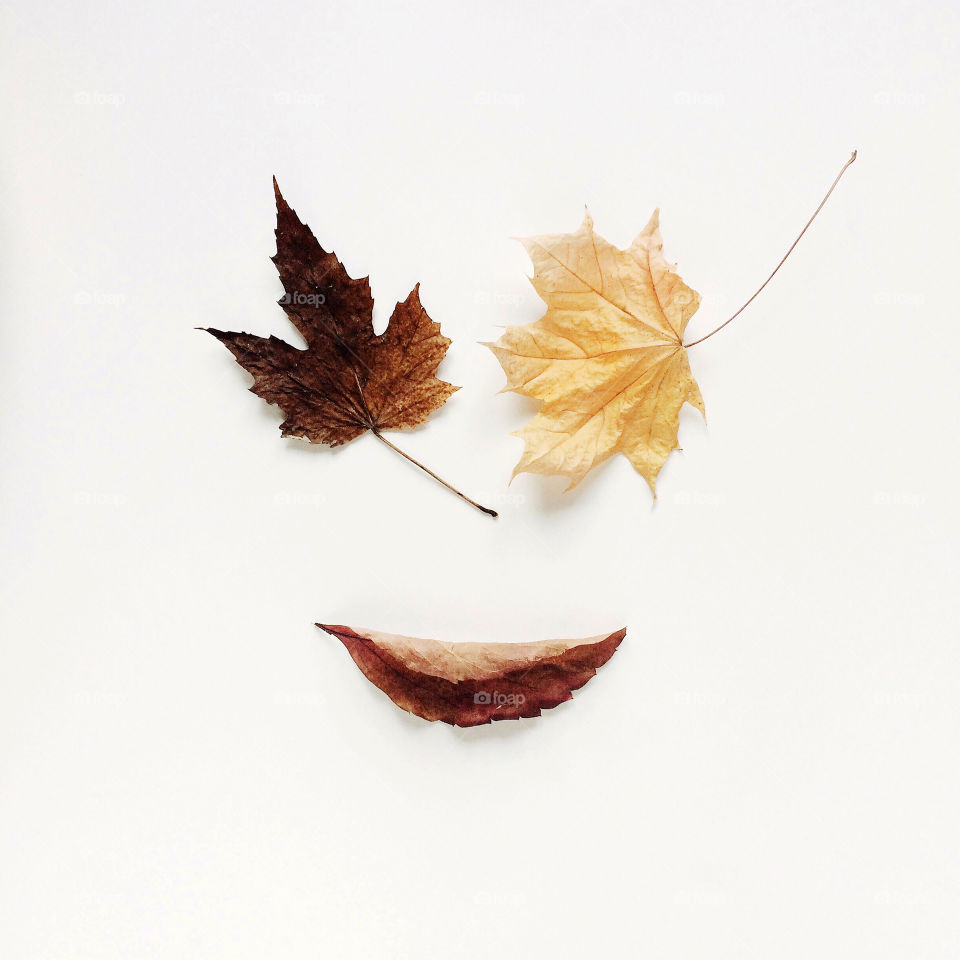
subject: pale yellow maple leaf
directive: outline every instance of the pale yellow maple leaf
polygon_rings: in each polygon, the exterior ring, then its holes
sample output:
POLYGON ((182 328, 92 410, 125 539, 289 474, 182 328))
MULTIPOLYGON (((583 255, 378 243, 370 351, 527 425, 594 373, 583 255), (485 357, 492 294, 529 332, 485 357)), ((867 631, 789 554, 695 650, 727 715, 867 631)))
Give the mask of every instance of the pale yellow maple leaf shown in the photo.
POLYGON ((699 306, 700 295, 686 285, 664 257, 657 210, 627 250, 619 250, 595 233, 589 212, 576 233, 539 236, 522 241, 535 265, 533 284, 548 310, 536 323, 508 328, 497 344, 487 344, 497 356, 507 376, 507 389, 543 402, 538 414, 518 433, 526 446, 512 476, 522 472, 568 476, 575 487, 590 469, 621 452, 645 478, 655 495, 655 479, 670 453, 677 448, 680 409, 686 401, 704 413, 702 397, 689 365, 683 338, 686 325, 699 306))

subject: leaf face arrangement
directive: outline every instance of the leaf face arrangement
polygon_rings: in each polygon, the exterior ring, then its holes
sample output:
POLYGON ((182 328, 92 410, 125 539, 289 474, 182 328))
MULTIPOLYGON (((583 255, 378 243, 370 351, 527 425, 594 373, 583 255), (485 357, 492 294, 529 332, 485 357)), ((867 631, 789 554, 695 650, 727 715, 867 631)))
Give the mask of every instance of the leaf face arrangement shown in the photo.
POLYGON ((334 253, 325 251, 310 230, 285 201, 274 178, 277 207, 277 253, 273 258, 285 291, 279 303, 308 345, 302 351, 278 338, 212 329, 207 330, 230 349, 238 363, 255 378, 251 391, 284 411, 281 434, 332 446, 342 445, 368 431, 483 512, 496 516, 495 512, 476 504, 384 438, 380 431, 411 428, 423 422, 459 388, 435 377, 450 342, 425 312, 419 300, 419 285, 395 309, 385 332, 377 337, 372 326, 373 301, 368 278, 352 279, 334 253))
MULTIPOLYGON (((658 474, 677 444, 680 412, 686 402, 704 414, 703 398, 689 366, 687 350, 715 335, 741 313, 771 281, 806 232, 857 155, 855 150, 790 248, 757 291, 726 321, 692 342, 684 341, 687 327, 701 300, 664 258, 658 210, 627 250, 618 249, 596 234, 588 212, 576 233, 534 237, 524 242, 534 266, 533 284, 548 309, 534 324, 508 328, 497 344, 488 344, 505 370, 508 389, 539 401, 541 410, 520 433, 526 447, 514 471, 567 476, 574 488, 591 469, 619 452, 646 480, 654 497, 658 474)), ((482 512, 497 517, 496 512, 473 501, 383 437, 382 430, 410 428, 423 422, 458 389, 435 376, 450 343, 420 305, 418 285, 395 309, 385 332, 377 337, 372 326, 373 303, 367 278, 353 280, 333 252, 327 252, 284 200, 274 179, 277 208, 277 267, 285 292, 280 304, 308 345, 303 351, 277 338, 209 329, 255 379, 251 391, 284 411, 281 433, 336 447, 368 432, 482 512)), ((340 640, 361 672, 400 708, 424 719, 465 727, 536 716, 573 697, 615 653, 627 630, 580 640, 552 640, 534 643, 449 643, 318 622, 320 628, 340 640)))
POLYGON ((449 643, 318 623, 319 628, 340 639, 363 674, 403 709, 425 719, 463 727, 479 725, 498 720, 540 716, 541 712, 572 698, 572 691, 581 688, 613 654, 626 634, 626 630, 582 640, 556 640, 533 643, 449 643))
POLYGON ((704 413, 700 391, 692 375, 683 341, 684 332, 701 299, 664 259, 657 211, 627 250, 620 250, 595 233, 589 213, 577 233, 534 237, 523 241, 534 265, 533 285, 548 307, 544 317, 530 325, 510 328, 492 348, 507 376, 507 389, 542 401, 541 410, 520 433, 526 448, 514 472, 567 475, 575 487, 590 469, 617 453, 622 453, 655 490, 656 476, 677 443, 680 409, 686 401, 704 413))

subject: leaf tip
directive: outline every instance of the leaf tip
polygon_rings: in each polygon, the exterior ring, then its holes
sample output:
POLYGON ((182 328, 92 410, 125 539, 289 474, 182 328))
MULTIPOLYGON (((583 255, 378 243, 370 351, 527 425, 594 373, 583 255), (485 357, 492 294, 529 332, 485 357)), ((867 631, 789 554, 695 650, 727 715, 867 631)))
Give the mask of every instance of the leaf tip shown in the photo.
MULTIPOLYGON (((284 211, 290 209, 281 192, 276 176, 274 175, 272 179, 274 192, 278 214, 284 211)), ((276 257, 271 257, 272 260, 276 261, 276 257)))

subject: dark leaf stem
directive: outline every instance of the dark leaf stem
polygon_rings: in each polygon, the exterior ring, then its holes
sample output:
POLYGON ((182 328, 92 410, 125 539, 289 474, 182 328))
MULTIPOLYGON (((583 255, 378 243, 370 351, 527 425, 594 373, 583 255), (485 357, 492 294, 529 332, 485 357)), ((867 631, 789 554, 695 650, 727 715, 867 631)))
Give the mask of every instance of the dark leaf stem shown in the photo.
POLYGON ((385 437, 380 432, 376 427, 370 426, 371 432, 382 442, 404 458, 425 472, 434 479, 465 501, 480 511, 492 517, 497 517, 498 513, 494 510, 481 505, 444 480, 423 464, 402 450, 385 437))

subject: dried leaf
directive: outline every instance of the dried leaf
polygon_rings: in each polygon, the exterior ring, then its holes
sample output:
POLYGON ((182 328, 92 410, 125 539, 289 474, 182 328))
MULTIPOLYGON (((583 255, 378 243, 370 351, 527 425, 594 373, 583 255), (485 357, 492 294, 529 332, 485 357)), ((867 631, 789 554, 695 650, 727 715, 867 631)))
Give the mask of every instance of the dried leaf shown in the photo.
POLYGON ((251 391, 282 409, 286 417, 280 427, 282 435, 301 437, 335 447, 359 436, 367 430, 408 428, 424 421, 432 411, 441 406, 457 388, 434 377, 450 343, 420 304, 418 284, 406 300, 397 304, 385 333, 377 337, 372 326, 373 302, 368 278, 352 279, 334 253, 323 250, 313 234, 283 198, 274 179, 277 207, 277 253, 274 258, 285 292, 279 303, 308 345, 302 351, 279 339, 210 329, 210 333, 226 345, 238 361, 255 378, 251 391))
POLYGON ((440 325, 431 320, 419 301, 419 283, 404 302, 397 303, 385 332, 377 337, 372 324, 373 302, 368 278, 352 279, 334 253, 326 251, 282 196, 274 178, 277 212, 275 264, 285 291, 279 303, 308 345, 303 351, 278 338, 212 329, 207 330, 230 349, 238 363, 255 378, 250 391, 281 408, 285 416, 280 433, 331 446, 343 445, 368 431, 479 509, 496 517, 496 512, 479 506, 384 438, 381 430, 407 429, 422 423, 458 389, 435 375, 451 341, 440 333, 440 325))
POLYGON ((524 327, 510 327, 497 344, 488 344, 503 365, 508 389, 541 401, 541 410, 518 434, 525 440, 524 454, 513 472, 567 475, 575 487, 594 466, 621 452, 646 479, 655 497, 656 476, 677 443, 680 410, 685 402, 704 412, 702 397, 688 365, 687 349, 711 338, 747 308, 778 272, 827 202, 842 177, 858 155, 854 149, 804 228, 761 286, 732 316, 699 339, 684 343, 685 328, 700 304, 700 295, 684 283, 663 256, 658 210, 627 251, 618 249, 596 234, 588 212, 577 233, 536 237, 523 241, 536 269, 532 282, 548 309, 541 319, 524 327))
POLYGON ((494 720, 539 716, 542 711, 572 698, 572 691, 580 688, 609 660, 626 634, 626 630, 581 640, 557 640, 520 644, 498 643, 451 643, 317 623, 318 627, 340 639, 363 674, 402 708, 429 721, 437 720, 463 727, 484 724, 494 720))
POLYGON ((680 409, 686 401, 704 413, 703 401, 690 369, 683 341, 684 330, 700 303, 700 296, 684 283, 663 257, 657 210, 627 251, 618 249, 596 234, 589 213, 574 234, 539 236, 523 241, 535 267, 533 285, 548 307, 544 317, 529 325, 509 328, 496 344, 489 344, 507 375, 506 389, 542 401, 540 412, 517 434, 525 440, 525 450, 514 472, 567 475, 575 487, 589 470, 618 452, 626 456, 655 492, 656 476, 677 442, 680 409))

